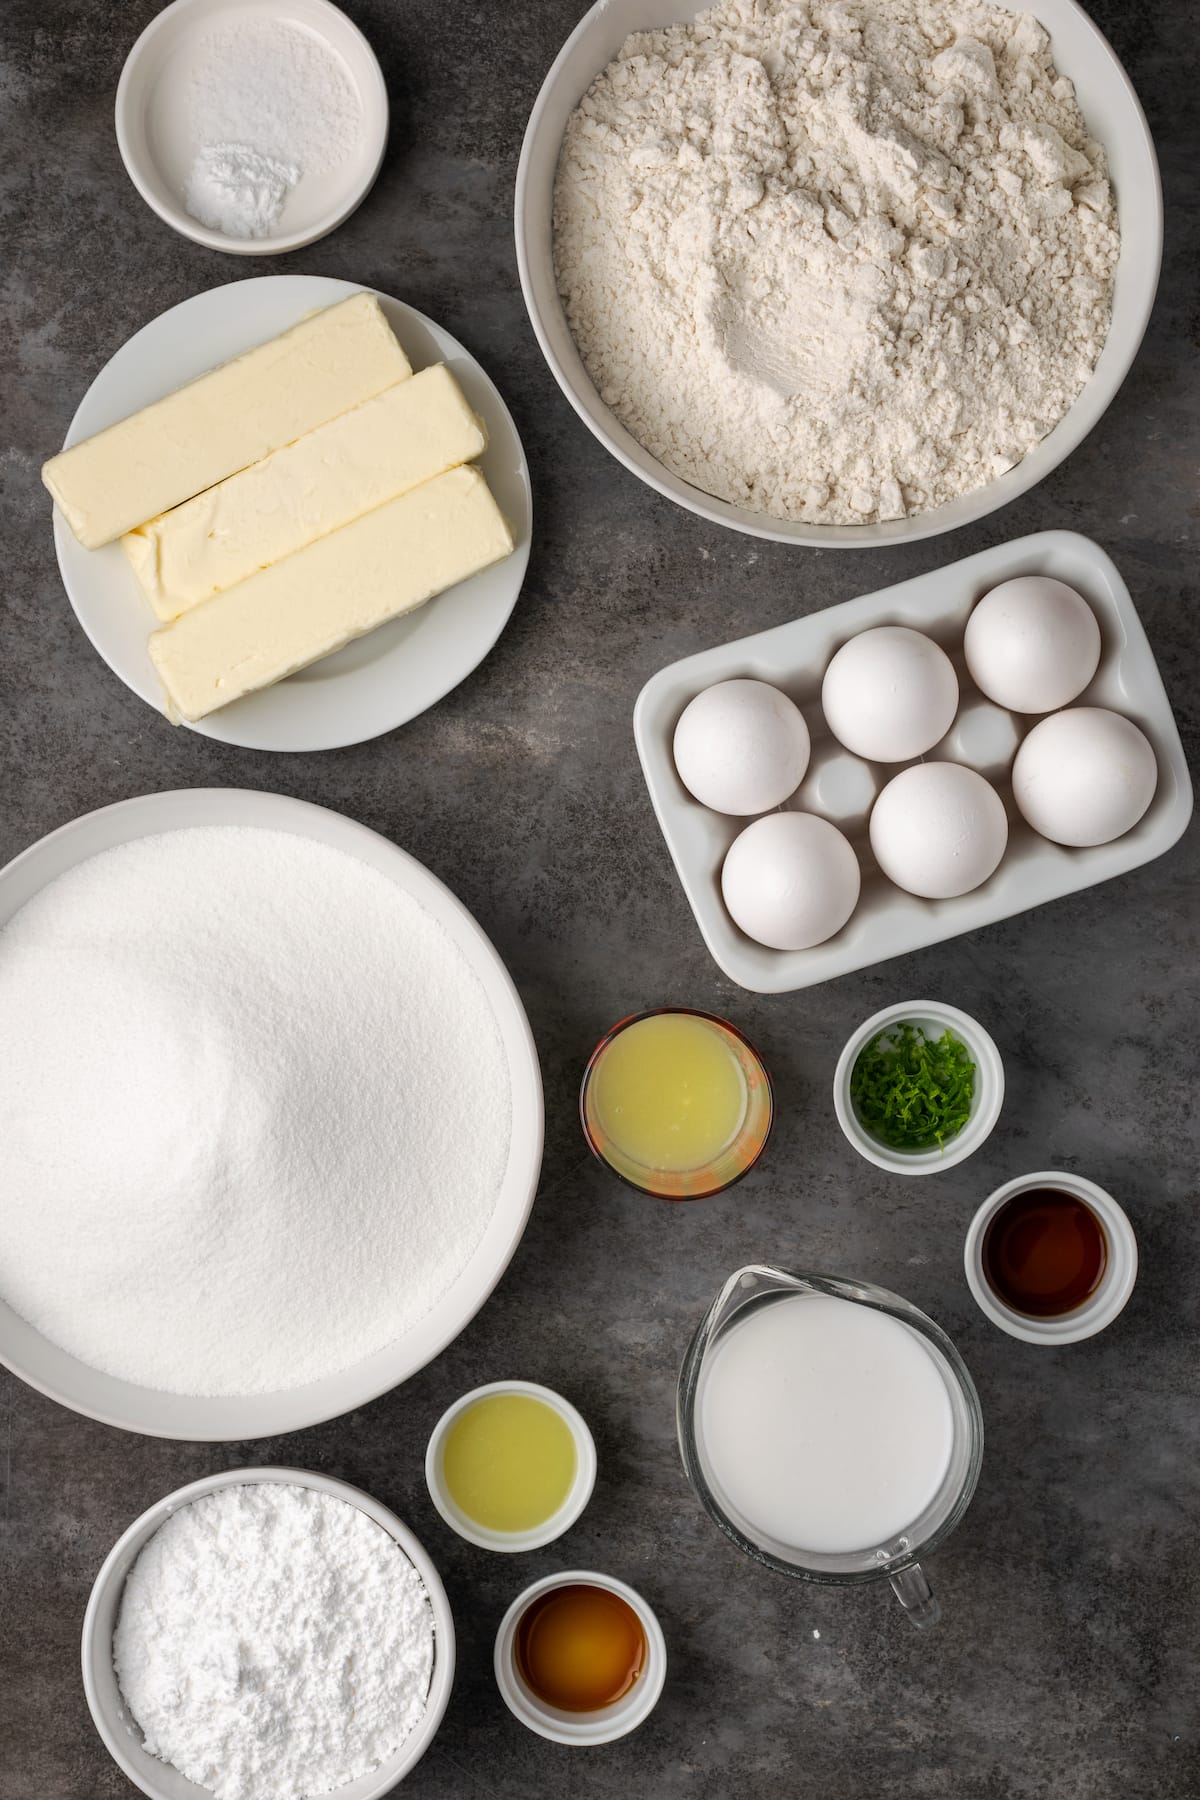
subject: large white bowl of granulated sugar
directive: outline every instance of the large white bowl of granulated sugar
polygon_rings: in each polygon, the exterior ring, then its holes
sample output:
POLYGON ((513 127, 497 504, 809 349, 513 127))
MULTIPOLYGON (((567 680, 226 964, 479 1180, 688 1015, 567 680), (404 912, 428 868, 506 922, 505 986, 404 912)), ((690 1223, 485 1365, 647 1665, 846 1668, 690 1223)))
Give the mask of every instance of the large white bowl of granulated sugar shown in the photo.
POLYGON ((293 799, 241 790, 201 789, 144 796, 87 815, 52 833, 0 872, 0 1362, 68 1407, 126 1429, 187 1440, 246 1440, 298 1429, 357 1407, 412 1375, 456 1337, 492 1291, 523 1234, 540 1170, 544 1108, 535 1046, 518 994, 496 951, 461 903, 409 854, 349 818, 293 799))
POLYGON ((855 0, 837 9, 718 0, 715 28, 685 41, 661 35, 712 10, 691 0, 599 0, 582 19, 550 69, 529 119, 515 186, 516 250, 525 301, 542 350, 564 394, 598 440, 645 484, 708 521, 777 542, 860 549, 940 534, 975 521, 1028 491, 1076 448, 1108 408, 1134 360, 1152 309, 1161 258, 1163 204, 1153 143, 1134 89, 1111 48, 1075 0, 987 8, 965 0, 855 0), (634 47, 580 122, 575 111, 633 33, 652 34, 634 47), (1085 143, 1098 140, 1106 159, 1120 236, 1116 250, 1111 202, 1085 143), (905 61, 920 29, 923 61, 905 61), (1103 330, 1105 290, 1111 282, 1111 323, 1103 330))

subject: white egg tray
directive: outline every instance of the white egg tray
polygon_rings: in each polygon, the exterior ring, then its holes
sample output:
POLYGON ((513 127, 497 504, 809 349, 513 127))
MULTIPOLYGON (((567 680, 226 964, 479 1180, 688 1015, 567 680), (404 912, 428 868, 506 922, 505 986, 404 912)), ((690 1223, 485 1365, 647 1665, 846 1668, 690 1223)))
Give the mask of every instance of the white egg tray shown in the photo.
POLYGON ((1180 838, 1192 813, 1192 789, 1179 735, 1150 646, 1124 581, 1106 553, 1081 534, 1055 530, 1026 537, 811 616, 683 659, 658 672, 643 688, 634 711, 635 738, 656 815, 703 937, 721 970, 747 990, 766 993, 801 989, 956 936, 1129 871, 1164 853, 1180 838), (989 589, 1008 578, 1033 574, 1054 576, 1080 591, 1096 613, 1104 642, 1098 673, 1076 702, 1123 712, 1143 729, 1156 751, 1160 780, 1150 808, 1131 831, 1113 843, 1086 849, 1063 848, 1035 835, 1015 808, 1009 776, 1016 749, 1037 719, 1009 713, 985 699, 967 674, 961 640, 971 608, 989 589), (964 762, 988 777, 1003 797, 1011 828, 1006 856, 989 881, 965 896, 933 902, 908 895, 884 878, 871 853, 866 824, 876 795, 905 764, 881 765, 854 757, 832 738, 819 706, 822 675, 835 650, 862 630, 885 624, 905 624, 927 633, 950 654, 960 683, 961 700, 956 722, 928 758, 964 762), (807 777, 783 809, 811 811, 833 822, 851 839, 862 869, 862 893, 856 912, 838 935, 811 949, 784 952, 758 945, 736 928, 723 903, 719 873, 729 845, 749 821, 715 813, 692 798, 678 778, 671 751, 675 726, 685 706, 701 689, 733 677, 752 677, 777 685, 801 707, 813 741, 807 777))

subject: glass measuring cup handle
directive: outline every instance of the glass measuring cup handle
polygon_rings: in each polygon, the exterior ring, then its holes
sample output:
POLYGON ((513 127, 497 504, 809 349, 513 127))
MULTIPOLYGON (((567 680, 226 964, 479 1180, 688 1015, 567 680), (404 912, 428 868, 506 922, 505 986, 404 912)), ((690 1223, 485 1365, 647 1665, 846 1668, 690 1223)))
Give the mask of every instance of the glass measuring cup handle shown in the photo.
POLYGON ((896 1596, 914 1627, 923 1630, 935 1625, 941 1617, 941 1606, 934 1595, 920 1565, 915 1563, 889 1577, 896 1596))

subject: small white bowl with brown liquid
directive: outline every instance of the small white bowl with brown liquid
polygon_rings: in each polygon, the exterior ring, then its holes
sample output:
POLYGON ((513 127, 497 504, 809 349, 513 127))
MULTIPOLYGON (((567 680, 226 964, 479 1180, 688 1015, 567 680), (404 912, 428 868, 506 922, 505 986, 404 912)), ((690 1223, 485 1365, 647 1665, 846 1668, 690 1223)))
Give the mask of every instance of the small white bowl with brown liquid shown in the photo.
POLYGON ((543 1578, 524 1590, 511 1605, 498 1630, 494 1654, 494 1676, 507 1707, 528 1729, 554 1742, 578 1747, 614 1742, 638 1727, 653 1712, 665 1683, 667 1656, 664 1634, 652 1608, 636 1590, 610 1576, 593 1571, 567 1571, 543 1578))
POLYGON ((995 1191, 978 1210, 967 1233, 964 1252, 965 1273, 974 1298, 988 1319, 1011 1336, 1036 1345, 1064 1345, 1094 1336, 1113 1322, 1129 1300, 1138 1275, 1138 1245, 1128 1217, 1113 1197, 1087 1178, 1060 1171, 1042 1171, 1018 1177, 995 1191))

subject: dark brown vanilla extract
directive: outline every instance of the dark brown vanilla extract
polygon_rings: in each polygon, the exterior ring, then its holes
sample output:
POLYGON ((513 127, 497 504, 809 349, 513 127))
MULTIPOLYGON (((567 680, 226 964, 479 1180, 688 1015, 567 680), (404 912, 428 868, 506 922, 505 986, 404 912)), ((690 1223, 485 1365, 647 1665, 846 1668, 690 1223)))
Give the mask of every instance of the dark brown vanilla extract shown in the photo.
POLYGON ((1074 1311, 1095 1293, 1107 1268, 1108 1244, 1101 1221, 1079 1196, 1062 1190, 1039 1188, 1017 1193, 999 1209, 987 1227, 981 1252, 984 1275, 998 1299, 1015 1311, 1034 1318, 1055 1318, 1074 1311))

